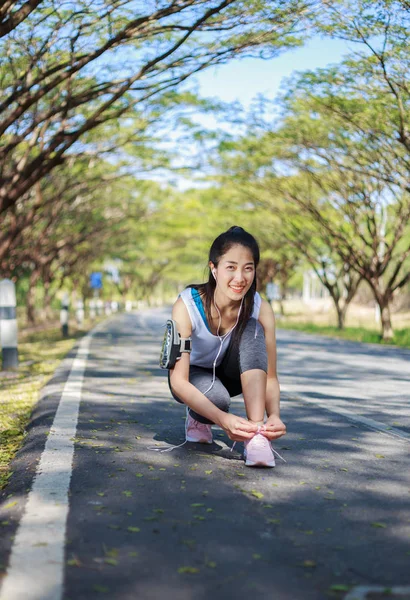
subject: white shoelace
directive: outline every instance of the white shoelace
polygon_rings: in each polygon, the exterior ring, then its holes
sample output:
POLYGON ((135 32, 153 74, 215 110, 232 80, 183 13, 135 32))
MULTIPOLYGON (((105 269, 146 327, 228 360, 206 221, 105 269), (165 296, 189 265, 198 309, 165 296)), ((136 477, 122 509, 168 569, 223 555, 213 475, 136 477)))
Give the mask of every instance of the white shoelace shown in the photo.
MULTIPOLYGON (((258 426, 258 431, 252 439, 248 441, 254 440, 254 444, 262 448, 265 444, 265 440, 268 442, 273 453, 279 458, 286 463, 287 461, 273 448, 272 444, 266 437, 261 434, 261 438, 256 436, 260 433, 260 430, 261 426, 258 426)), ((231 452, 232 452, 236 444, 236 442, 235 441, 231 448, 231 452)))
MULTIPOLYGON (((169 447, 164 449, 153 447, 149 447, 146 449, 150 450, 155 451, 162 453, 166 452, 170 452, 185 445, 188 441, 186 438, 185 441, 179 445, 169 447)), ((188 413, 189 409, 187 405, 186 410, 185 431, 185 436, 187 439, 188 413)))

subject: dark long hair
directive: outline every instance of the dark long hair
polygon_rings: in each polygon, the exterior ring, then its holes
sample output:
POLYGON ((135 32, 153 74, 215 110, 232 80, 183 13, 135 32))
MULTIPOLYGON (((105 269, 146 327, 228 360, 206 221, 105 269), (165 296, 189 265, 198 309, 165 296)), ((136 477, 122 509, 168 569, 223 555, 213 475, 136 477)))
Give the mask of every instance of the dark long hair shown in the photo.
MULTIPOLYGON (((254 298, 256 290, 256 271, 260 258, 260 252, 258 244, 255 238, 241 227, 233 226, 225 232, 221 234, 215 239, 210 248, 209 255, 209 262, 212 262, 216 268, 222 256, 229 251, 232 246, 239 245, 244 246, 250 250, 252 254, 255 266, 255 272, 254 279, 251 286, 244 297, 242 308, 238 323, 233 332, 232 339, 232 344, 238 344, 244 329, 253 312, 254 302, 254 298)), ((192 287, 198 290, 204 301, 205 312, 209 323, 211 323, 212 319, 211 307, 213 302, 216 285, 216 281, 209 266, 208 282, 200 284, 192 284, 186 287, 192 287)))

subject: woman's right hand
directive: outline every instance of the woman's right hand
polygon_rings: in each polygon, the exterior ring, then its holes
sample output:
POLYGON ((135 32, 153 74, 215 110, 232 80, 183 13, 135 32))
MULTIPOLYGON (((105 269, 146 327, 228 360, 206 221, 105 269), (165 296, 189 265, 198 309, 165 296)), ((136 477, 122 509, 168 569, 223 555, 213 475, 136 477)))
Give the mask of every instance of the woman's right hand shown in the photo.
POLYGON ((251 439, 254 436, 258 429, 257 425, 241 417, 231 414, 225 413, 221 419, 219 424, 231 440, 236 441, 243 441, 251 439))

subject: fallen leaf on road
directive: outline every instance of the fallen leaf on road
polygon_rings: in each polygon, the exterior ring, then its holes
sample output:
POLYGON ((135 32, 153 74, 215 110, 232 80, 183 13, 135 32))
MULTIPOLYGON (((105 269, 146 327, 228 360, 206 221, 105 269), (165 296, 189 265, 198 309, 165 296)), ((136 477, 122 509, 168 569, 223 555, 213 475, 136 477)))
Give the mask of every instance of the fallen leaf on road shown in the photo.
POLYGON ((199 573, 199 569, 194 567, 184 566, 179 568, 178 569, 178 573, 185 574, 185 573, 194 574, 199 573))
POLYGON ((264 496, 264 494, 255 490, 251 490, 250 494, 259 499, 262 499, 264 496))
POLYGON ((332 591, 346 591, 346 592, 350 590, 351 586, 342 584, 335 584, 331 586, 330 586, 329 590, 332 591))
POLYGON ((93 588, 93 590, 99 593, 109 593, 109 591, 110 591, 108 587, 99 585, 94 585, 93 588))
POLYGON ((303 566, 307 568, 313 568, 317 566, 316 562, 311 560, 307 560, 303 561, 303 566))
POLYGON ((279 519, 272 519, 270 518, 265 521, 269 524, 280 524, 281 522, 281 520, 279 519))

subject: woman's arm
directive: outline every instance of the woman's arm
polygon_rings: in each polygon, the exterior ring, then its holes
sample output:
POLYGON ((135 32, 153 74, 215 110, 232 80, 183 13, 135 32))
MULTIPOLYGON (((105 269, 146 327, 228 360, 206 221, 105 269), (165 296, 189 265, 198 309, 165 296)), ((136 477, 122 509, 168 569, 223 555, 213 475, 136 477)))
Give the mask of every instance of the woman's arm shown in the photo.
MULTIPOLYGON (((254 434, 254 426, 244 419, 230 415, 221 410, 216 406, 201 392, 193 385, 189 381, 189 377, 190 357, 189 353, 183 353, 181 357, 176 363, 175 367, 170 372, 170 381, 172 389, 176 396, 181 399, 184 403, 195 411, 224 429, 230 438, 238 441, 251 438, 254 434)), ((190 318, 186 306, 180 297, 173 306, 172 317, 176 321, 178 331, 183 338, 191 337, 192 327, 190 318)))
POLYGON ((268 361, 267 385, 266 394, 266 411, 268 419, 265 430, 269 439, 275 439, 286 433, 286 429, 280 418, 280 388, 277 373, 276 333, 275 332, 275 319, 273 311, 270 304, 263 299, 262 302, 259 316, 259 320, 264 329, 268 361))

